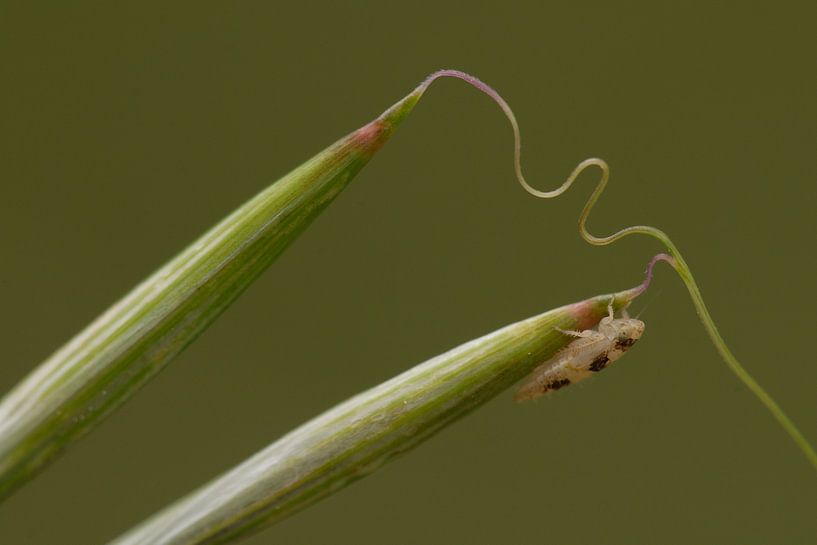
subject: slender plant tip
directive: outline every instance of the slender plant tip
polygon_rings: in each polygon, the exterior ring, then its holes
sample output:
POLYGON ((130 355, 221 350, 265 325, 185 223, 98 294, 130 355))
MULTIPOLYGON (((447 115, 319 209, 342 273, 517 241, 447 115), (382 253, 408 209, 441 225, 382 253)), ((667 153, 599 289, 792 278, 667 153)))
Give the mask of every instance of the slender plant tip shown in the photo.
POLYGON ((527 182, 523 174, 521 163, 521 136, 518 122, 508 103, 491 87, 475 77, 457 70, 440 70, 427 77, 420 87, 425 89, 434 81, 442 77, 451 77, 463 80, 487 95, 495 101, 507 118, 513 131, 514 142, 513 165, 518 183, 529 193, 538 198, 554 198, 562 195, 587 168, 596 167, 601 170, 601 177, 579 216, 579 232, 583 239, 592 245, 607 245, 627 236, 638 234, 650 236, 660 241, 667 250, 668 254, 658 254, 649 265, 647 278, 632 296, 636 297, 648 288, 652 275, 652 269, 657 260, 665 261, 672 265, 686 286, 703 325, 724 362, 737 377, 761 402, 796 443, 813 467, 817 471, 817 452, 796 426, 773 399, 745 369, 732 354, 719 332, 708 310, 690 269, 678 249, 666 233, 652 226, 639 225, 626 227, 610 235, 601 237, 593 235, 586 227, 587 218, 607 185, 610 175, 610 168, 604 160, 599 158, 590 158, 580 162, 563 183, 555 190, 545 191, 536 189, 527 182))
POLYGON ((92 429, 160 371, 228 307, 338 195, 387 140, 416 104, 422 92, 414 91, 364 127, 345 136, 248 201, 124 297, 38 367, 0 401, 0 501, 33 476, 73 442, 92 429))
POLYGON ((647 266, 645 278, 641 285, 634 288, 634 298, 645 292, 649 287, 653 278, 653 270, 655 266, 659 261, 663 261, 669 263, 673 268, 677 268, 677 261, 671 256, 664 253, 659 253, 653 257, 647 266))
POLYGON ((422 89, 419 87, 411 93, 390 107, 379 116, 350 135, 350 140, 364 150, 373 155, 383 145, 412 110, 422 96, 422 89))

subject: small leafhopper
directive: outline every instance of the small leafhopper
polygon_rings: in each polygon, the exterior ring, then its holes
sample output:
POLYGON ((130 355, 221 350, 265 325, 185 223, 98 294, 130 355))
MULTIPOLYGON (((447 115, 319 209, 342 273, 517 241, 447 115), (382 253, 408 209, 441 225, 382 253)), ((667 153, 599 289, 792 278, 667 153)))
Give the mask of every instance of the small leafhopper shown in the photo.
POLYGON ((553 357, 535 368, 523 382, 515 396, 516 401, 527 401, 585 379, 601 371, 618 359, 641 337, 645 328, 644 322, 627 316, 625 310, 623 318, 615 318, 612 303, 608 307, 609 315, 601 320, 597 330, 571 331, 559 330, 563 333, 577 338, 553 357))

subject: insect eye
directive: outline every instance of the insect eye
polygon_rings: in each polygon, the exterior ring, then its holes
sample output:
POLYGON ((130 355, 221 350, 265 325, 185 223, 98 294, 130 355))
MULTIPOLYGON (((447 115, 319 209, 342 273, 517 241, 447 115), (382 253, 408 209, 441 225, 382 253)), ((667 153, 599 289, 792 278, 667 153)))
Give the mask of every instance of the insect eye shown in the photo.
POLYGON ((636 341, 636 339, 624 333, 617 335, 616 342, 616 346, 619 348, 627 348, 633 345, 636 341))

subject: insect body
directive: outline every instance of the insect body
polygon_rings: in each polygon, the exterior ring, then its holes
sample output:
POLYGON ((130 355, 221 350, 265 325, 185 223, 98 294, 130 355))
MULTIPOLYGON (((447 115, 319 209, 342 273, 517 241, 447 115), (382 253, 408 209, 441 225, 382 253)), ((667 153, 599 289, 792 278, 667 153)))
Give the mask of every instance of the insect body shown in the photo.
POLYGON ((625 313, 624 318, 614 319, 612 303, 608 307, 609 315, 601 320, 597 330, 571 331, 559 331, 577 338, 552 358, 538 366, 524 381, 515 395, 515 400, 522 401, 533 399, 584 379, 604 369, 611 363, 621 357, 642 335, 645 327, 644 321, 630 318, 625 313))

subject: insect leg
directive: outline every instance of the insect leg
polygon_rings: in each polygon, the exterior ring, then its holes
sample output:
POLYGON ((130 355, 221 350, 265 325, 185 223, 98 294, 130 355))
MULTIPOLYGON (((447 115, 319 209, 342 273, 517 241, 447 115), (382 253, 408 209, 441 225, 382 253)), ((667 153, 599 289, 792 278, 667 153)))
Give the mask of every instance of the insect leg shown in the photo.
POLYGON ((591 330, 578 331, 574 330, 564 330, 557 327, 556 330, 564 334, 580 338, 592 337, 596 332, 591 330))

